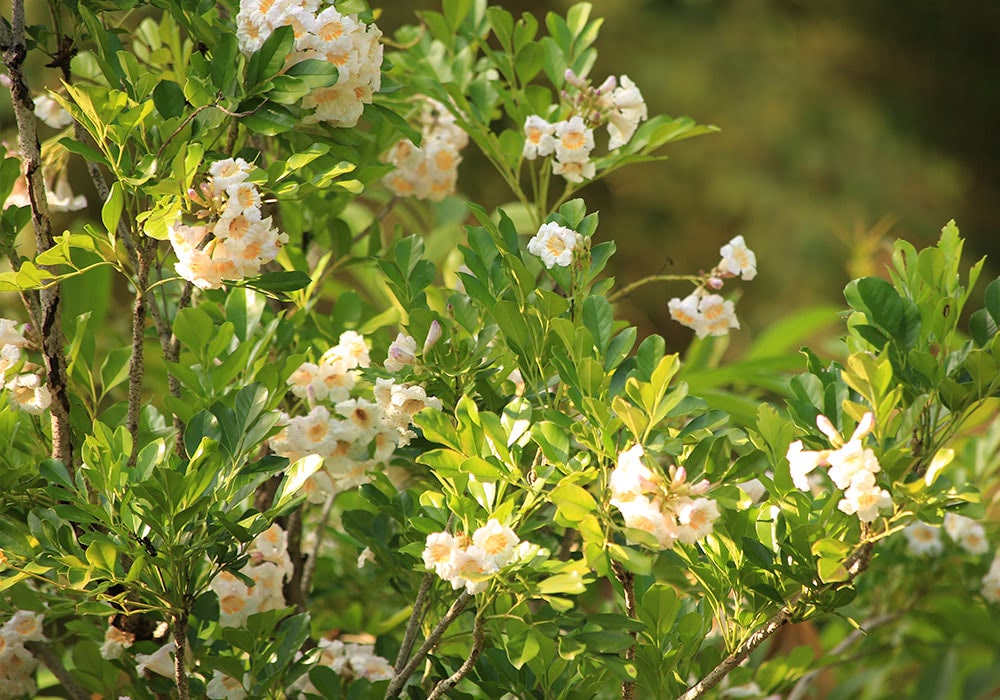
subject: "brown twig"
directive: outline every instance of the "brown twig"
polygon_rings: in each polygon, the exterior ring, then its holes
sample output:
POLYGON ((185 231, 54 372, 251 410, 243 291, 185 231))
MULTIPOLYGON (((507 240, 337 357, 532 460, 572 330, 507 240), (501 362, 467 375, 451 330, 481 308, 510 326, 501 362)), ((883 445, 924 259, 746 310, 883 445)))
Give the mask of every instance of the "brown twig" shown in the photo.
POLYGON ((145 239, 139 244, 138 257, 138 267, 136 277, 136 294, 133 308, 132 323, 131 352, 128 377, 128 400, 126 428, 132 437, 132 448, 128 464, 133 467, 136 462, 140 446, 138 438, 141 394, 144 366, 144 345, 147 309, 147 288, 151 263, 151 255, 155 249, 155 239, 145 239))
MULTIPOLYGON (((0 49, 11 83, 10 88, 24 175, 26 180, 36 243, 36 250, 39 254, 54 246, 51 218, 45 188, 33 101, 25 80, 23 69, 26 56, 24 0, 13 0, 10 30, 0 23, 0 49)), ((57 284, 39 291, 36 324, 39 332, 52 402, 50 408, 52 439, 52 457, 63 462, 72 475, 74 470, 69 415, 70 408, 61 319, 61 287, 57 284)))
POLYGON ((437 700, 446 696, 445 694, 453 688, 471 671, 484 647, 485 637, 484 625, 481 617, 477 616, 474 622, 473 633, 473 644, 468 656, 461 666, 450 676, 436 684, 432 691, 428 696, 427 700, 437 700))
POLYGON ((173 635, 175 646, 175 680, 179 700, 189 700, 190 696, 189 681, 184 665, 184 661, 186 653, 188 624, 188 612, 184 610, 173 615, 173 635))
MULTIPOLYGON (((622 585, 627 617, 637 620, 637 611, 634 584, 634 573, 627 571, 618 561, 612 561, 612 570, 617 580, 622 585)), ((634 700, 636 684, 635 679, 622 681, 622 700, 634 700)), ((637 634, 634 630, 629 633, 633 641, 632 645, 625 652, 625 662, 633 662, 636 657, 636 646, 637 634)))
POLYGON ((419 665, 438 642, 446 630, 459 615, 473 596, 464 590, 461 595, 455 600, 445 615, 438 623, 424 642, 401 671, 397 672, 390 683, 385 696, 386 700, 398 697, 400 692, 407 681, 419 665))
POLYGON ((423 614, 427 597, 436 575, 429 572, 423 578, 405 631, 403 640, 393 669, 398 673, 403 667, 409 658, 423 614))
POLYGON ((311 588, 311 583, 314 576, 323 540, 325 536, 329 519, 336 495, 335 493, 329 496, 324 504, 319 524, 316 529, 315 541, 311 551, 303 566, 301 580, 298 587, 300 596, 303 602, 307 599, 311 588))

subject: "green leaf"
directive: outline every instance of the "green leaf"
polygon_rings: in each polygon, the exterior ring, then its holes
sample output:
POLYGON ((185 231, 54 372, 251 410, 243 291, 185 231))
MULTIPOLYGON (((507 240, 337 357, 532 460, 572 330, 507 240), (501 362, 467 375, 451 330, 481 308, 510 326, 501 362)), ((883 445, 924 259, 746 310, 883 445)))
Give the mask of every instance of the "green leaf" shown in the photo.
POLYGON ((294 45, 294 33, 291 26, 276 27, 260 49, 251 56, 248 62, 246 76, 246 84, 250 93, 254 90, 259 84, 277 74, 284 66, 285 61, 294 45))
POLYGON ((293 271, 282 271, 266 273, 257 277, 245 280, 242 284, 253 289, 275 292, 290 292, 299 290, 308 286, 311 280, 307 273, 295 270, 293 271))
POLYGON ((177 83, 169 80, 160 80, 154 89, 152 95, 154 104, 160 115, 167 119, 175 118, 181 116, 184 112, 187 102, 183 91, 177 83))
POLYGON ((271 136, 292 130, 298 123, 294 114, 287 108, 274 102, 260 98, 254 98, 243 103, 237 109, 241 112, 250 112, 247 116, 241 117, 241 123, 250 130, 259 134, 271 136))
POLYGON ((614 318, 612 308, 606 297, 602 296, 589 296, 584 300, 582 319, 585 327, 591 332, 596 346, 602 355, 606 352, 610 341, 614 318))
POLYGON ((123 190, 120 181, 115 181, 110 188, 108 198, 102 208, 101 214, 101 218, 108 233, 114 235, 117 229, 123 209, 124 201, 123 190))
POLYGON ((313 59, 307 59, 291 66, 283 75, 298 78, 311 89, 330 87, 337 83, 339 76, 339 72, 336 66, 326 61, 313 59))
POLYGON ((211 73, 211 79, 214 86, 223 92, 235 77, 235 70, 238 66, 237 61, 239 50, 237 37, 232 32, 221 32, 212 50, 211 73))
POLYGON ((89 545, 86 551, 86 558, 91 564, 99 569, 109 572, 114 573, 117 556, 117 550, 113 544, 106 540, 98 540, 89 545))
POLYGON ((985 291, 985 307, 995 325, 1000 326, 1000 278, 992 281, 987 287, 985 291))

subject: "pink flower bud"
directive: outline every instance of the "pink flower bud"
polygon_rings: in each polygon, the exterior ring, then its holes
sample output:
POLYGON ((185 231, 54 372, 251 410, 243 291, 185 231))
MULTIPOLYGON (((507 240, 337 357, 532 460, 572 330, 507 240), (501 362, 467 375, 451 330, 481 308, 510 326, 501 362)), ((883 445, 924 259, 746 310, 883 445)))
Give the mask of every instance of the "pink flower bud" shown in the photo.
POLYGON ((567 68, 564 75, 566 82, 578 88, 583 88, 586 86, 586 82, 580 77, 575 74, 572 69, 567 68))
POLYGON ((824 433, 835 447, 839 447, 843 444, 843 440, 839 433, 830 420, 830 419, 823 415, 819 415, 816 420, 816 424, 820 431, 824 433))
POLYGON ((686 469, 682 466, 680 467, 676 467, 672 477, 672 482, 675 487, 682 485, 686 480, 686 469))
POLYGON ((416 358, 413 354, 402 348, 395 345, 391 345, 388 352, 388 356, 398 364, 406 365, 410 365, 414 364, 416 358))
POLYGON ((596 90, 596 93, 599 94, 612 91, 616 88, 617 84, 615 77, 612 75, 607 78, 596 90))
POLYGON ((710 482, 706 479, 703 479, 690 486, 690 492, 695 495, 701 495, 707 492, 710 486, 710 482))
POLYGON ((710 289, 714 290, 718 290, 723 288, 724 282, 721 278, 712 276, 707 280, 706 284, 710 289))

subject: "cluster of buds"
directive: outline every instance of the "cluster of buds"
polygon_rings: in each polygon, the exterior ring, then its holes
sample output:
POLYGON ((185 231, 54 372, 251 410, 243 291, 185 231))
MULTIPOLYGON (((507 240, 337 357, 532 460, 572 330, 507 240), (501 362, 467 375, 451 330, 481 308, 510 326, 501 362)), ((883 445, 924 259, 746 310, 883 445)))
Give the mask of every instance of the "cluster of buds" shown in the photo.
POLYGON ((312 111, 303 118, 304 123, 324 123, 338 127, 355 127, 363 112, 364 105, 372 103, 374 93, 380 89, 383 48, 380 42, 381 32, 374 24, 367 25, 355 15, 343 15, 330 3, 322 3, 318 0, 241 0, 237 19, 237 35, 242 52, 248 55, 257 51, 277 27, 291 26, 294 34, 294 47, 286 62, 285 68, 308 59, 325 61, 337 67, 339 73, 337 82, 333 86, 314 89, 302 100, 301 107, 312 111))
POLYGON ((24 371, 33 366, 22 360, 21 351, 28 343, 13 320, 0 318, 0 387, 6 390, 12 406, 31 414, 40 414, 51 405, 51 395, 48 387, 42 384, 41 378, 36 372, 24 371))
POLYGON ((308 401, 312 409, 304 416, 283 416, 283 429, 269 440, 269 445, 275 453, 294 461, 312 454, 323 458, 323 467, 311 476, 305 487, 306 498, 312 503, 323 503, 332 495, 368 482, 370 471, 380 464, 388 463, 397 447, 406 445, 415 434, 410 430, 413 415, 424 408, 442 409, 442 403, 418 385, 396 384, 393 379, 378 379, 372 389, 374 401, 351 395, 358 388, 359 368, 368 368, 370 361, 364 338, 355 332, 347 331, 340 336, 339 343, 324 354, 319 363, 304 363, 289 378, 288 383, 293 394, 308 401))
POLYGON ((237 281, 260 274, 261 266, 274 260, 282 246, 288 242, 288 234, 278 232, 271 224, 271 217, 262 217, 261 196, 256 184, 248 181, 251 166, 241 158, 230 158, 212 163, 208 180, 201 185, 200 191, 189 190, 189 198, 203 209, 196 215, 201 219, 209 219, 212 223, 189 226, 178 220, 168 227, 169 238, 178 259, 175 269, 180 276, 203 289, 219 288, 225 280, 237 281))
POLYGON ((877 518, 881 510, 892 507, 891 494, 877 484, 875 475, 882 469, 872 449, 864 447, 862 439, 871 432, 874 426, 874 415, 869 412, 864 415, 850 439, 845 441, 828 418, 822 415, 817 417, 817 426, 827 437, 835 449, 816 451, 804 450, 802 440, 796 440, 790 444, 786 456, 789 463, 791 476, 796 487, 803 491, 811 490, 808 475, 819 466, 828 466, 828 475, 838 489, 844 491, 844 497, 838 502, 838 508, 849 515, 856 514, 861 522, 870 523, 877 518))
POLYGON ((734 303, 715 293, 722 288, 726 279, 738 277, 748 282, 756 276, 756 256, 746 245, 743 236, 736 236, 720 249, 721 260, 710 272, 702 276, 701 281, 693 292, 683 299, 675 297, 669 300, 668 308, 672 318, 683 325, 693 329, 698 337, 727 335, 730 329, 738 329, 740 325, 735 313, 734 303))
POLYGON ((552 161, 552 172, 570 182, 579 183, 594 177, 596 171, 590 155, 595 146, 594 129, 606 124, 610 135, 609 150, 614 150, 628 143, 634 134, 640 122, 648 118, 647 108, 640 92, 633 82, 625 75, 620 76, 620 81, 611 76, 595 89, 588 80, 575 75, 572 70, 566 70, 567 89, 562 91, 561 98, 571 115, 566 119, 551 123, 539 115, 531 115, 525 120, 523 157, 528 160, 555 155, 552 161))
POLYGON ((515 532, 495 519, 490 519, 487 524, 477 529, 470 537, 461 532, 452 535, 445 531, 427 535, 423 558, 426 569, 435 571, 440 578, 449 582, 455 590, 463 588, 471 595, 485 590, 491 577, 515 558, 520 542, 515 532))
POLYGON ((446 196, 454 192, 457 179, 457 169, 462 159, 460 153, 468 145, 468 137, 465 131, 455 123, 455 118, 442 104, 424 96, 419 118, 421 129, 421 146, 416 146, 408 139, 399 140, 383 157, 384 161, 395 166, 395 170, 384 177, 383 181, 387 188, 397 196, 440 201, 446 196))
POLYGON ((714 522, 720 515, 716 501, 704 496, 709 487, 709 482, 704 480, 691 484, 687 483, 686 470, 682 467, 670 467, 668 482, 643 464, 644 449, 638 444, 619 455, 616 466, 609 478, 610 501, 622 514, 626 527, 646 532, 654 536, 661 549, 671 549, 675 543, 692 544, 703 539, 712 532, 714 522))
POLYGON ((42 626, 43 616, 28 610, 18 610, 7 622, 0 627, 0 698, 15 698, 35 695, 37 689, 34 679, 34 672, 37 665, 37 659, 23 644, 33 641, 45 641, 42 626))
POLYGON ((242 627, 250 615, 284 607, 283 585, 285 580, 291 577, 293 570, 291 561, 287 551, 287 536, 280 526, 275 524, 254 539, 248 551, 251 560, 239 571, 255 583, 251 588, 230 572, 223 572, 214 579, 209 587, 218 594, 220 610, 219 625, 227 627, 242 627))
MULTIPOLYGON (((346 643, 337 639, 320 639, 317 645, 320 653, 315 667, 328 667, 347 682, 362 678, 372 682, 388 680, 393 677, 394 671, 388 660, 374 653, 374 645, 368 644, 346 643)), ((317 695, 323 695, 311 682, 307 673, 292 685, 292 689, 305 693, 317 695)))

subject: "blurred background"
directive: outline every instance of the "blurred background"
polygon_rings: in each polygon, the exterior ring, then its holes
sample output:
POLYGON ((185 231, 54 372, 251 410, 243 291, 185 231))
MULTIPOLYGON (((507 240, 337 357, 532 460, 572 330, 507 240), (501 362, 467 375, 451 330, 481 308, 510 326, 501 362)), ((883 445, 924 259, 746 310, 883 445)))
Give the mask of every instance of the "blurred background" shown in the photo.
MULTIPOLYGON (((654 273, 690 273, 716 264, 719 247, 740 233, 758 254, 759 277, 752 283, 736 285, 743 328, 731 338, 734 346, 746 345, 771 322, 799 308, 818 303, 843 304, 842 288, 851 277, 882 273, 893 237, 904 237, 919 246, 934 243, 941 227, 953 217, 966 237, 969 262, 989 253, 992 261, 983 278, 995 277, 1000 266, 1000 3, 993 0, 891 2, 887 0, 595 0, 592 15, 605 18, 593 79, 627 73, 641 88, 652 114, 686 115, 721 128, 720 133, 674 144, 665 150, 672 160, 633 166, 582 190, 590 210, 601 210, 598 238, 616 240, 619 251, 609 270, 623 284, 654 273)), ((673 348, 684 347, 691 333, 670 320, 666 300, 688 293, 687 285, 653 284, 622 301, 620 311, 645 333, 666 334, 673 348)), ((459 186, 474 200, 496 207, 509 197, 484 160, 469 149, 461 166, 459 186)), ((387 36, 422 8, 440 9, 439 1, 384 0, 379 24, 387 36)), ((98 219, 99 205, 79 163, 72 163, 73 182, 92 199, 90 209, 57 221, 57 226, 70 227, 74 217, 98 219)), ((566 11, 568 0, 508 0, 502 3, 513 12, 566 11)), ((0 139, 14 141, 13 120, 6 90, 0 90, 0 139)), ((58 86, 56 73, 35 66, 33 89, 58 86)), ((47 23, 45 3, 28 2, 29 22, 47 23)), ((9 17, 9 1, 0 0, 0 9, 9 17)), ((42 126, 42 139, 55 134, 42 126)))

